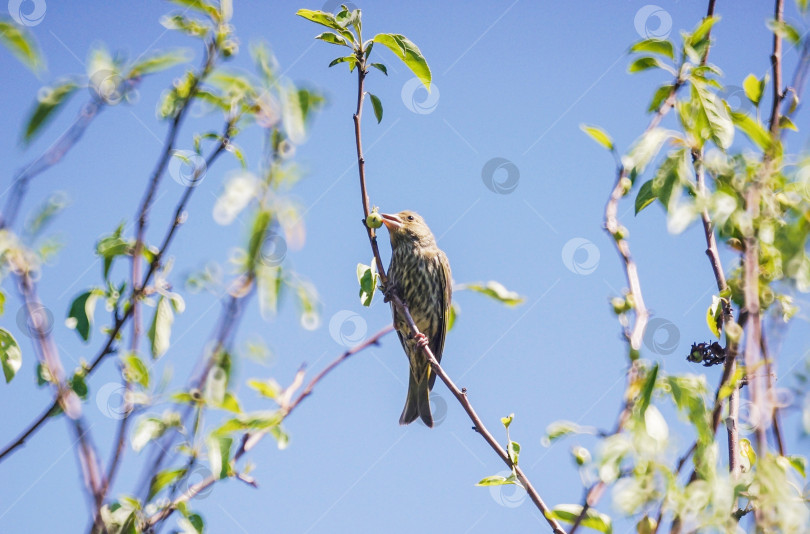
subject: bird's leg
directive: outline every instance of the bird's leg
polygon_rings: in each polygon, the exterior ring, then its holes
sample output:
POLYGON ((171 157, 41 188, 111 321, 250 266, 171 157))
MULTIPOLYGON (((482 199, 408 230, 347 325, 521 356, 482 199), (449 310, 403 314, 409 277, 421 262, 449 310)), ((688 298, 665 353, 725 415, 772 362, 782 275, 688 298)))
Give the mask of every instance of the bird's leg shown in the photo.
POLYGON ((413 336, 413 338, 416 342, 417 346, 422 349, 426 348, 428 345, 428 339, 426 335, 420 332, 419 333, 413 336))
POLYGON ((389 280, 385 285, 381 287, 381 289, 384 295, 384 302, 387 303, 391 301, 394 296, 398 295, 398 291, 395 283, 389 280))

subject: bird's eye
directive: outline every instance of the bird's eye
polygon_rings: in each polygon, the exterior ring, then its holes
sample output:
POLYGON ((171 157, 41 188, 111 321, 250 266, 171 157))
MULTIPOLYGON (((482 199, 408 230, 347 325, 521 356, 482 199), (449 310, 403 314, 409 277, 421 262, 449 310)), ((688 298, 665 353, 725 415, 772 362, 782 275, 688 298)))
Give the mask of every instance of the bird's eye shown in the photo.
POLYGON ((412 216, 408 216, 407 218, 409 221, 413 221, 414 220, 414 216, 410 215, 412 216))

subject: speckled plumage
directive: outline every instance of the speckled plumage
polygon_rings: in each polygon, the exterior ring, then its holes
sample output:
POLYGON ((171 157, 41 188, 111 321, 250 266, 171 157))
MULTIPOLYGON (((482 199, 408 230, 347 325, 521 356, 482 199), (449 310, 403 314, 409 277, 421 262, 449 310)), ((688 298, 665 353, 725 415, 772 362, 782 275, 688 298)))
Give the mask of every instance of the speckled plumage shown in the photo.
MULTIPOLYGON (((448 258, 438 247, 433 234, 419 215, 411 211, 404 211, 394 215, 383 215, 383 220, 390 233, 392 249, 392 257, 388 272, 389 281, 406 304, 417 327, 427 338, 429 347, 437 359, 441 362, 451 301, 451 273, 448 258)), ((410 334, 409 328, 392 303, 392 310, 395 327, 402 345, 410 361, 410 374, 407 400, 400 419, 400 424, 407 424, 419 417, 429 427, 433 427, 433 419, 430 411, 429 394, 435 380, 424 354, 410 334)))

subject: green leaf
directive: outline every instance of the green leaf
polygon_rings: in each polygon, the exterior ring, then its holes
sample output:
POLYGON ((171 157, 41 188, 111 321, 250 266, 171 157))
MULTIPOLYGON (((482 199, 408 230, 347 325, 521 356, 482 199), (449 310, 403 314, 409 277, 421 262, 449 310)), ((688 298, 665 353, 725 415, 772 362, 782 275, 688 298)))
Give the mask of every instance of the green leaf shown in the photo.
POLYGON ((799 10, 803 13, 807 11, 808 9, 808 4, 809 4, 808 0, 796 0, 796 3, 799 10))
POLYGON ((636 215, 646 207, 656 200, 657 196, 653 186, 654 180, 650 179, 641 186, 635 200, 635 213, 636 215))
POLYGON ((105 280, 108 279, 109 273, 113 260, 118 256, 131 254, 131 243, 121 237, 124 226, 122 222, 111 235, 101 238, 96 245, 96 253, 103 258, 103 273, 105 280))
POLYGON ((644 414, 647 410, 650 404, 655 387, 659 367, 658 363, 655 363, 646 376, 644 382, 641 393, 639 405, 639 413, 644 414))
POLYGON ((357 63, 357 58, 354 56, 346 56, 337 58, 330 62, 331 63, 327 66, 331 68, 336 65, 341 63, 348 62, 350 67, 350 71, 354 71, 353 70, 357 63))
POLYGON ((654 68, 660 68, 664 69, 666 65, 662 64, 657 58, 646 56, 635 59, 628 67, 628 73, 635 73, 640 72, 654 68))
POLYGON ((207 440, 208 455, 209 463, 211 467, 211 471, 217 479, 227 478, 230 474, 231 470, 230 465, 230 451, 233 441, 232 437, 211 435, 207 440))
POLYGON ((799 131, 798 130, 797 126, 793 123, 789 117, 783 115, 780 118, 778 123, 780 128, 787 129, 795 131, 799 131))
MULTIPOLYGON (((602 514, 590 507, 586 512, 581 524, 584 527, 590 528, 606 534, 612 533, 612 522, 609 516, 602 514)), ((556 519, 564 522, 573 524, 582 513, 582 506, 575 504, 563 504, 555 507, 546 514, 547 517, 556 519)))
POLYGON ((3 315, 5 311, 5 307, 6 297, 5 293, 1 290, 0 291, 0 315, 3 315))
POLYGON ((668 139, 678 136, 676 132, 662 128, 654 128, 637 139, 627 155, 622 158, 622 164, 630 173, 631 177, 634 181, 635 176, 642 174, 651 160, 653 160, 668 139))
POLYGON ((422 83, 429 92, 431 81, 431 72, 426 60, 417 46, 403 35, 395 34, 378 34, 371 40, 385 46, 404 62, 405 64, 422 83))
POLYGON ((784 21, 777 21, 772 19, 767 22, 767 27, 773 32, 781 37, 786 39, 794 46, 801 46, 802 39, 800 31, 790 24, 784 21))
POLYGON ((518 465, 518 459, 521 448, 519 443, 514 441, 510 440, 507 447, 507 451, 510 459, 513 465, 518 465))
POLYGON ((806 471, 808 462, 806 457, 799 455, 792 455, 787 457, 788 460, 791 466, 804 478, 806 477, 806 471))
POLYGON ((506 289, 503 285, 496 281, 489 281, 485 283, 481 282, 477 283, 460 284, 453 288, 457 291, 468 290, 482 294, 494 299, 508 306, 514 306, 524 302, 525 298, 517 293, 506 289))
POLYGON ((756 451, 747 438, 741 438, 739 441, 739 449, 742 462, 743 472, 749 471, 756 464, 757 456, 756 451))
POLYGON ((750 74, 743 80, 743 88, 746 96, 754 105, 758 106, 764 91, 765 84, 765 80, 759 80, 754 74, 750 74))
POLYGON ((517 479, 514 474, 508 477, 504 477, 500 475, 495 475, 486 477, 478 482, 475 486, 496 486, 514 484, 518 485, 517 479))
POLYGON ((171 2, 209 16, 214 22, 221 22, 220 10, 214 5, 208 2, 201 0, 170 0, 171 2))
POLYGON ((161 295, 158 300, 156 309, 148 334, 152 356, 156 359, 163 355, 168 349, 170 345, 170 338, 172 325, 174 320, 174 316, 169 299, 161 295))
POLYGON ((549 424, 546 429, 546 435, 544 439, 546 446, 552 442, 567 435, 575 433, 579 434, 582 433, 592 433, 587 429, 582 427, 576 423, 564 420, 560 420, 549 424))
POLYGON ((295 14, 316 23, 336 30, 341 30, 343 29, 336 20, 333 14, 317 10, 299 9, 295 14))
POLYGON ((6 382, 9 383, 14 377, 20 368, 22 363, 22 355, 18 343, 11 333, 4 328, 0 328, 0 362, 2 362, 2 366, 6 382))
POLYGON ((224 422, 220 427, 215 430, 215 434, 222 435, 237 431, 244 431, 248 430, 261 431, 269 430, 273 427, 279 425, 284 417, 277 411, 265 411, 263 412, 257 412, 241 414, 224 422))
POLYGON ((166 469, 159 472, 153 477, 150 486, 148 498, 147 500, 151 500, 156 495, 164 488, 168 485, 174 482, 183 476, 188 471, 184 468, 178 469, 166 469))
POLYGON ((142 59, 131 65, 126 78, 130 79, 162 71, 183 63, 190 61, 191 57, 189 50, 185 49, 176 49, 167 51, 157 52, 142 59))
POLYGON ((598 143, 610 151, 614 151, 614 144, 610 136, 605 131, 598 127, 581 124, 579 128, 583 131, 598 143))
POLYGON ((27 144, 36 136, 44 125, 55 116, 55 112, 66 103, 69 97, 77 90, 79 86, 74 80, 68 80, 51 87, 44 88, 39 92, 37 104, 32 111, 27 120, 23 137, 23 141, 27 144))
POLYGON ((205 401, 212 406, 221 406, 224 400, 227 389, 229 378, 227 370, 221 366, 214 366, 209 370, 203 394, 205 401))
POLYGON ((346 39, 343 37, 331 32, 325 32, 318 35, 314 38, 328 43, 337 45, 350 47, 350 46, 346 39))
POLYGON ((744 113, 731 111, 731 117, 734 125, 748 137, 753 142, 764 151, 770 150, 772 143, 772 138, 766 129, 756 120, 750 116, 744 113))
POLYGON ((379 275, 377 274, 374 261, 371 266, 358 263, 356 271, 360 289, 359 294, 361 303, 367 307, 371 305, 377 287, 379 275))
POLYGON ((376 118, 378 123, 380 123, 382 119, 383 115, 383 109, 382 104, 379 98, 371 93, 368 93, 369 97, 370 97, 374 112, 376 118))
POLYGON ((666 84, 659 87, 654 94, 647 111, 649 112, 653 112, 658 110, 664 102, 671 94, 674 86, 670 84, 666 84))
POLYGON ((370 66, 376 68, 382 72, 387 76, 388 75, 387 71, 387 67, 383 64, 379 63, 371 63, 370 66))
POLYGON ((261 395, 274 400, 278 399, 282 391, 281 387, 274 379, 270 379, 263 381, 256 379, 251 379, 247 381, 247 385, 255 390, 261 395))
POLYGON ((715 337, 720 338, 720 332, 718 328, 718 321, 723 312, 723 299, 716 295, 712 295, 712 304, 707 309, 706 319, 708 327, 715 337))
POLYGON ((708 35, 714 24, 720 20, 720 16, 714 16, 710 17, 705 17, 688 38, 688 44, 692 46, 696 45, 708 35))
POLYGON ((653 39, 647 39, 636 43, 631 47, 630 51, 634 53, 639 53, 644 52, 662 55, 674 60, 674 48, 671 42, 667 40, 653 39))
POLYGON ((68 328, 75 329, 80 336, 85 342, 89 341, 90 334, 93 323, 95 307, 98 297, 104 294, 100 289, 94 288, 80 295, 72 302, 66 322, 68 328))
POLYGON ((32 34, 25 28, 15 24, 11 21, 7 20, 0 20, 0 42, 4 46, 25 65, 34 72, 38 73, 45 69, 45 63, 38 46, 32 34))
POLYGON ((162 436, 167 431, 174 428, 182 428, 180 414, 176 412, 167 411, 159 418, 154 416, 141 418, 136 425, 131 437, 131 444, 134 450, 138 452, 144 448, 149 442, 162 436))
POLYGON ((509 415, 509 416, 501 418, 501 422, 506 429, 508 429, 512 422, 514 418, 514 413, 513 413, 509 415))
POLYGON ((138 355, 132 352, 128 352, 121 356, 124 377, 129 382, 133 382, 138 384, 145 388, 149 387, 150 376, 148 367, 145 364, 138 356, 138 355))
POLYGON ((733 141, 734 133, 734 125, 726 105, 718 96, 709 90, 707 84, 692 82, 692 101, 696 106, 695 133, 700 139, 710 139, 722 149, 728 148, 733 141))
POLYGON ((230 392, 226 392, 224 396, 221 404, 219 407, 223 409, 238 414, 243 412, 240 406, 237 398, 230 392))
POLYGON ((447 325, 447 332, 451 331, 456 321, 457 317, 460 313, 460 308, 456 302, 452 302, 450 308, 448 312, 447 325))

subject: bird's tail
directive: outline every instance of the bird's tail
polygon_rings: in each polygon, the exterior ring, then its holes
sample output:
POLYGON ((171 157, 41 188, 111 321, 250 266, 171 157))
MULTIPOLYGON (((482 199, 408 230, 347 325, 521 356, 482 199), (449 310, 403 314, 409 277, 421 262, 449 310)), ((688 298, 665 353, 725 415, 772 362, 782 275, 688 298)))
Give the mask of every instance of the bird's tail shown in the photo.
POLYGON ((433 428, 433 419, 431 411, 429 396, 429 381, 426 377, 418 382, 414 379, 413 373, 410 373, 408 392, 405 406, 401 415, 399 422, 400 425, 405 425, 414 421, 417 417, 421 417, 422 420, 427 427, 433 428))

